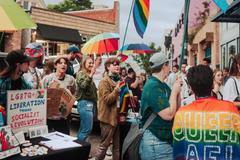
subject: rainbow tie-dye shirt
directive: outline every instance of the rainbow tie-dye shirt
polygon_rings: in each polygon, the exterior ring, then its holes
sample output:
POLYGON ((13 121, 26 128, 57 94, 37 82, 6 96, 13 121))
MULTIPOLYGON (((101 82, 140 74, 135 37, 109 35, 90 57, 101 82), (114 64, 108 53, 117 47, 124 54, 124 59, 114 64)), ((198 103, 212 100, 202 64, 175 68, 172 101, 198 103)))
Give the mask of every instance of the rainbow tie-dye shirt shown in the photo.
POLYGON ((240 115, 237 109, 233 103, 228 101, 222 101, 215 98, 201 98, 194 101, 190 104, 183 107, 178 110, 175 116, 174 120, 174 124, 172 129, 173 137, 173 159, 178 160, 208 160, 212 159, 217 160, 235 160, 240 159, 240 119, 240 115))

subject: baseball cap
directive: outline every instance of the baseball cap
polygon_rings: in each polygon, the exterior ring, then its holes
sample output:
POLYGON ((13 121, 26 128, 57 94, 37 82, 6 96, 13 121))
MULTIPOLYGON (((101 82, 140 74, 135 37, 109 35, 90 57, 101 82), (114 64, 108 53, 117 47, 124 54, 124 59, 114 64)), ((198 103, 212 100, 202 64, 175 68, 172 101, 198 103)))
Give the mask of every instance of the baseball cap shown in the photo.
POLYGON ((159 53, 155 53, 150 59, 149 62, 150 68, 154 68, 163 64, 166 62, 171 61, 169 60, 174 60, 172 59, 168 59, 166 55, 164 53, 160 52, 159 53))
POLYGON ((193 66, 188 65, 185 69, 185 71, 187 71, 193 66))
MULTIPOLYGON (((70 51, 76 53, 80 53, 79 48, 78 47, 74 45, 70 45, 67 49, 67 51, 70 51)), ((77 54, 77 56, 78 56, 78 55, 77 54)))
POLYGON ((27 56, 38 57, 39 57, 45 54, 44 48, 43 48, 41 44, 35 42, 33 43, 28 44, 25 48, 25 52, 27 56))
POLYGON ((35 58, 30 56, 25 55, 25 53, 21 50, 12 50, 11 53, 10 51, 6 57, 6 60, 10 66, 11 66, 17 63, 29 62, 33 60, 35 58))
POLYGON ((132 69, 134 68, 129 68, 128 70, 128 74, 134 72, 136 72, 132 69))

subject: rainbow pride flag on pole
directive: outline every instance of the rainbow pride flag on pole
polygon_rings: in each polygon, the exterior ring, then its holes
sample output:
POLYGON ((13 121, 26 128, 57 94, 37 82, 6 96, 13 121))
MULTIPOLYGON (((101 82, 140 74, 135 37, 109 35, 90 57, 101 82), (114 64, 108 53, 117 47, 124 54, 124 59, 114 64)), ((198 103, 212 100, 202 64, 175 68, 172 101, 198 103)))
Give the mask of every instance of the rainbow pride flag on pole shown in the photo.
POLYGON ((128 88, 124 81, 120 83, 120 90, 121 88, 120 93, 120 112, 124 112, 127 107, 127 100, 129 96, 129 93, 128 88))
POLYGON ((150 5, 149 4, 149 0, 135 0, 135 2, 133 10, 133 17, 136 30, 140 37, 143 38, 143 34, 144 34, 148 23, 149 13, 149 9, 150 5))

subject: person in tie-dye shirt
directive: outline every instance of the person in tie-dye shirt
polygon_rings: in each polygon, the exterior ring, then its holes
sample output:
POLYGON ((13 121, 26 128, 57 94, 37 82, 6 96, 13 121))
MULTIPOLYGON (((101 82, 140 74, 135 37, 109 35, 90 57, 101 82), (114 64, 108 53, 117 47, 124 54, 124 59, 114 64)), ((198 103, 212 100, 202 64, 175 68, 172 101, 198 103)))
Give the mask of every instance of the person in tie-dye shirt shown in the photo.
POLYGON ((34 57, 33 61, 31 61, 29 65, 29 69, 28 72, 23 75, 23 76, 31 85, 33 89, 41 89, 42 87, 40 80, 41 82, 41 74, 39 70, 38 72, 37 66, 42 65, 43 60, 45 52, 44 49, 41 44, 33 42, 35 43, 33 43, 28 44, 25 48, 25 54, 28 56, 34 57))
POLYGON ((174 122, 172 130, 173 136, 173 159, 176 160, 190 159, 205 160, 215 159, 217 160, 230 159, 235 160, 239 159, 240 155, 240 116, 238 111, 236 107, 232 102, 228 101, 223 101, 210 96, 211 94, 213 82, 213 73, 210 67, 203 65, 198 65, 200 66, 195 66, 189 69, 187 76, 188 81, 191 87, 195 94, 196 98, 197 99, 190 104, 182 107, 176 113, 174 118, 174 122))

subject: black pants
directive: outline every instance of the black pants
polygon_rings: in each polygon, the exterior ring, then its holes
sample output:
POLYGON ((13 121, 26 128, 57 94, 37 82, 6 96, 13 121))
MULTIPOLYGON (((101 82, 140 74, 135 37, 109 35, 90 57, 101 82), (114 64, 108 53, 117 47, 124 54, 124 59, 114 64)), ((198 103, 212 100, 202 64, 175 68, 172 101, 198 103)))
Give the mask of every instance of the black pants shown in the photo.
POLYGON ((48 129, 51 131, 57 131, 65 134, 70 135, 70 133, 68 121, 62 118, 63 119, 58 120, 54 120, 48 119, 47 120, 48 129))

